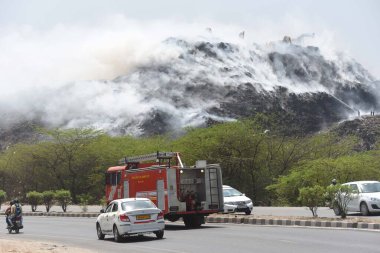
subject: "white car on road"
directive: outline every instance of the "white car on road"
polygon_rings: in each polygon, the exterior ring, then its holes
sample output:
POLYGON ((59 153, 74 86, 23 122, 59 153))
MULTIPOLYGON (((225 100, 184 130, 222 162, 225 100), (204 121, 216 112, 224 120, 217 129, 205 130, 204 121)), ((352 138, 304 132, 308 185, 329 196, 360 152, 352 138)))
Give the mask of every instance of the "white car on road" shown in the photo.
POLYGON ((127 198, 123 199, 120 199, 110 202, 105 211, 101 209, 101 214, 97 217, 96 223, 97 235, 100 240, 104 239, 105 235, 113 235, 115 241, 120 242, 123 236, 134 235, 141 235, 147 233, 154 233, 158 239, 163 238, 165 225, 163 212, 155 206, 155 204, 150 200, 146 198, 127 198))
POLYGON ((349 182, 342 185, 349 185, 353 190, 352 197, 347 206, 347 212, 361 212, 363 216, 367 216, 372 213, 380 213, 380 181, 355 181, 353 182, 349 182))
POLYGON ((224 207, 224 212, 245 212, 247 215, 251 214, 253 208, 253 204, 251 199, 245 196, 245 194, 244 194, 232 187, 227 185, 223 185, 224 207))

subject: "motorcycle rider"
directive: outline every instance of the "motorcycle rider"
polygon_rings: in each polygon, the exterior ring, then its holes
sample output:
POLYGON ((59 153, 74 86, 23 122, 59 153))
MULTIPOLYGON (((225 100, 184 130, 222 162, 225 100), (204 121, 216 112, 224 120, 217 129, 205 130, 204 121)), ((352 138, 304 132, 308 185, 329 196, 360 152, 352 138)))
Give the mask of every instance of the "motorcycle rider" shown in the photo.
POLYGON ((11 219, 10 214, 11 216, 11 208, 14 203, 13 204, 13 199, 11 202, 10 200, 8 207, 7 207, 5 212, 6 218, 7 228, 11 227, 13 225, 11 219))
POLYGON ((11 206, 11 210, 10 219, 12 223, 14 223, 17 217, 21 217, 21 226, 22 224, 22 209, 18 199, 14 199, 16 200, 13 200, 13 205, 11 206))

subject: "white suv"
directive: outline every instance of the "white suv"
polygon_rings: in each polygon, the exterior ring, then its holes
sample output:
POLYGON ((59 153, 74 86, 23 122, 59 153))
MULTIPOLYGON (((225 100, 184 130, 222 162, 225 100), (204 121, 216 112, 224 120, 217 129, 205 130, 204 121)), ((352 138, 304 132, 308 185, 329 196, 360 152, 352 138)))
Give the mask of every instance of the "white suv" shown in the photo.
POLYGON ((371 213, 380 213, 380 181, 356 181, 354 182, 349 182, 342 185, 349 185, 353 189, 352 198, 348 203, 347 208, 347 212, 361 212, 363 216, 367 216, 371 213))
POLYGON ((244 212, 248 215, 252 213, 253 205, 252 200, 239 191, 227 185, 223 185, 224 207, 224 212, 244 212))

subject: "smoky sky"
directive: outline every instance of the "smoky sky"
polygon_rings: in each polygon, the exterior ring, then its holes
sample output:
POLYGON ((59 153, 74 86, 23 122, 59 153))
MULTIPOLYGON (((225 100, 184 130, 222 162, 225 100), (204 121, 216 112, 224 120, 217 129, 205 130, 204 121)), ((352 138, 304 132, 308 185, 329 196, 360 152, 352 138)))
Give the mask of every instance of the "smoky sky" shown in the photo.
POLYGON ((163 20, 173 23, 200 24, 204 26, 211 26, 216 23, 221 24, 225 27, 234 26, 246 31, 246 36, 253 41, 260 42, 273 40, 286 34, 293 36, 303 33, 312 32, 319 34, 330 32, 335 45, 341 50, 346 51, 365 66, 372 74, 379 78, 380 74, 380 67, 378 63, 378 46, 380 42, 380 30, 377 26, 380 22, 380 2, 376 0, 366 0, 362 1, 350 0, 319 1, 305 0, 293 0, 285 1, 277 0, 259 1, 237 0, 232 2, 225 0, 210 0, 206 1, 196 0, 177 1, 173 0, 151 1, 147 0, 135 1, 109 0, 111 1, 91 0, 76 1, 72 0, 36 0, 32 1, 24 0, 9 1, 3 0, 0 4, 0 29, 22 25, 30 26, 39 30, 51 30, 58 25, 85 26, 89 29, 100 26, 108 19, 119 15, 127 19, 134 20, 137 24, 152 23, 158 23, 163 20))

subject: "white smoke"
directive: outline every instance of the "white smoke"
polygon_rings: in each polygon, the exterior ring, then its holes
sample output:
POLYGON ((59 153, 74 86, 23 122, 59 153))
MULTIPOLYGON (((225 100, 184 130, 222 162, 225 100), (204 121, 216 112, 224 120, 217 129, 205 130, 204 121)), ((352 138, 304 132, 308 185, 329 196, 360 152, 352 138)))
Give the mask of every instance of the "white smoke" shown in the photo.
MULTIPOLYGON (((170 115, 173 128, 202 124, 205 118, 212 118, 218 120, 232 120, 208 113, 207 109, 218 106, 217 98, 224 95, 212 94, 214 100, 195 97, 187 98, 183 96, 188 84, 196 86, 212 83, 223 87, 228 85, 235 86, 245 82, 259 83, 262 90, 271 90, 280 85, 287 87, 289 91, 298 93, 305 92, 328 91, 324 86, 317 82, 306 85, 288 78, 281 72, 282 65, 278 65, 278 71, 274 73, 265 56, 272 51, 293 54, 297 54, 286 45, 279 42, 284 34, 279 34, 273 42, 257 44, 247 36, 243 39, 239 37, 240 27, 213 25, 211 34, 204 24, 178 24, 168 21, 149 23, 139 23, 117 16, 96 27, 79 27, 59 25, 48 31, 40 31, 28 26, 7 28, 0 28, 0 105, 1 127, 23 120, 37 119, 49 126, 62 127, 81 127, 90 126, 100 129, 110 130, 127 126, 130 133, 141 134, 138 126, 152 110, 159 109, 170 115), (184 39, 185 43, 196 43, 200 41, 215 43, 222 41, 230 43, 239 51, 232 54, 226 54, 221 48, 215 51, 220 60, 199 56, 187 56, 188 48, 165 39, 173 36, 184 39), (168 70, 141 72, 141 68, 152 69, 171 65, 168 70), (178 106, 173 103, 174 98, 185 101, 185 106, 178 106), (219 71, 228 65, 228 71, 219 71), (255 73, 248 77, 245 72, 255 73), (194 79, 202 76, 202 80, 194 79), (180 55, 185 60, 179 60, 180 55)), ((347 60, 334 52, 320 36, 313 38, 305 37, 299 44, 318 45, 325 57, 336 62, 344 79, 354 82, 358 76, 344 71, 347 60)), ((370 80, 371 76, 363 76, 364 79, 370 80)), ((263 34, 262 29, 257 35, 263 34)))

